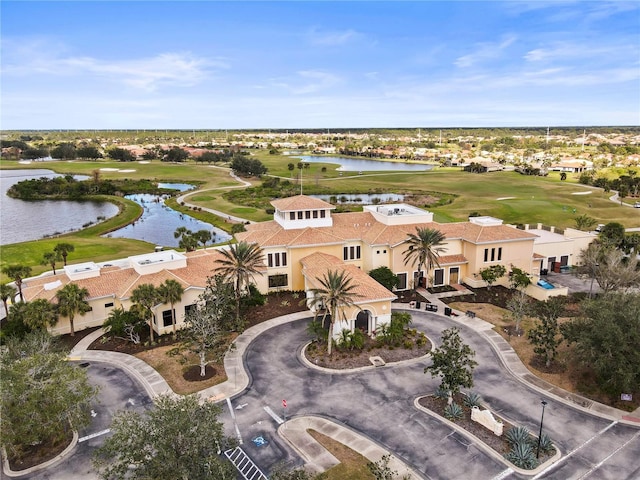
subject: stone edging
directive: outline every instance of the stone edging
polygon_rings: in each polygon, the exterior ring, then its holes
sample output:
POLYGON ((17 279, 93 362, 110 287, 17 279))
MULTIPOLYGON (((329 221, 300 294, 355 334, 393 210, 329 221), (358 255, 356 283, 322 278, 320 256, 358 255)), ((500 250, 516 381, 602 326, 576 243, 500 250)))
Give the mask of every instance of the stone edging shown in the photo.
POLYGON ((401 360, 396 362, 386 362, 385 365, 381 366, 370 365, 348 369, 335 369, 319 366, 314 364, 306 357, 305 353, 307 348, 312 342, 307 343, 301 348, 300 357, 303 363, 309 368, 311 368, 327 374, 347 374, 360 372, 397 366, 406 365, 419 362, 426 359, 431 355, 431 351, 434 347, 434 343, 427 337, 431 345, 431 350, 425 354, 420 356, 405 360, 401 360))
POLYGON ((9 477, 19 477, 39 471, 53 466, 59 463, 72 453, 77 445, 79 437, 77 431, 73 430, 73 437, 70 443, 62 452, 46 462, 36 465, 24 470, 15 471, 11 470, 6 452, 3 447, 2 449, 3 457, 3 472, 9 477))
POLYGON ((493 449, 470 432, 431 410, 426 408, 419 404, 420 397, 414 398, 414 406, 419 410, 439 420, 468 438, 477 446, 486 453, 495 459, 499 461, 516 472, 523 475, 532 476, 536 475, 546 469, 553 464, 560 460, 562 454, 559 448, 554 444, 556 454, 551 458, 534 469, 530 470, 523 469, 514 465, 493 449))

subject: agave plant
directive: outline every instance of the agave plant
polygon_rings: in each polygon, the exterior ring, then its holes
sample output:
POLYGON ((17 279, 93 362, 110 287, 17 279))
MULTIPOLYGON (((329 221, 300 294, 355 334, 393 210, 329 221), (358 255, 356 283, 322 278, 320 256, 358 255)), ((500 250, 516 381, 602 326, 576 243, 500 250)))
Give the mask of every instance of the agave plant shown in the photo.
POLYGON ((553 443, 550 438, 546 433, 542 433, 540 437, 540 450, 545 453, 548 453, 554 450, 555 447, 554 447, 553 443))
POLYGON ((452 421, 458 420, 463 417, 463 410, 461 406, 455 403, 446 406, 444 410, 444 414, 446 418, 452 421))
POLYGON ((513 447, 518 444, 525 444, 530 445, 532 438, 529 432, 525 427, 520 426, 510 428, 506 433, 505 438, 510 444, 513 447))
POLYGON ((434 397, 442 400, 446 400, 450 397, 448 391, 440 387, 438 387, 434 393, 434 397))
POLYGON ((475 406, 480 408, 481 404, 481 398, 479 394, 475 392, 470 392, 465 396, 464 401, 464 403, 467 407, 471 408, 475 406))
POLYGON ((538 465, 538 461, 533 452, 531 445, 527 442, 514 443, 510 452, 505 455, 505 458, 517 467, 529 470, 536 468, 538 465))

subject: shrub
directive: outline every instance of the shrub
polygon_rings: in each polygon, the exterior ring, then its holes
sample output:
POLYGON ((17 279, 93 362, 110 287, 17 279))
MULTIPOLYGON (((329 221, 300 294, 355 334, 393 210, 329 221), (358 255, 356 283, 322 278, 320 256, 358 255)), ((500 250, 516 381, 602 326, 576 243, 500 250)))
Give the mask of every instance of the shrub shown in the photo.
POLYGON ((528 444, 531 440, 531 435, 525 427, 520 426, 518 427, 512 427, 506 432, 505 439, 513 446, 520 443, 524 444, 528 444))
POLYGON ((546 433, 543 433, 540 438, 540 450, 545 453, 549 453, 553 451, 555 447, 554 447, 553 443, 550 438, 546 433))
POLYGON ((444 416, 448 419, 452 421, 458 420, 463 417, 463 410, 461 406, 456 403, 451 404, 446 406, 444 410, 444 416))
POLYGON ((481 399, 480 395, 478 393, 474 392, 470 392, 465 396, 464 401, 464 403, 467 407, 471 408, 475 406, 480 408, 481 399))
POLYGON ((318 321, 319 320, 314 320, 308 325, 307 330, 312 337, 312 341, 322 343, 326 342, 328 335, 328 330, 323 327, 322 322, 318 321))
POLYGON ((445 400, 448 399, 448 391, 439 387, 438 387, 434 393, 433 396, 436 398, 445 400))
POLYGON ((525 442, 523 443, 515 443, 509 453, 505 454, 505 458, 516 466, 520 468, 531 470, 538 466, 538 462, 529 443, 525 442))
POLYGON ((403 345, 405 349, 410 350, 413 348, 414 344, 411 340, 407 339, 406 339, 403 344, 403 345))

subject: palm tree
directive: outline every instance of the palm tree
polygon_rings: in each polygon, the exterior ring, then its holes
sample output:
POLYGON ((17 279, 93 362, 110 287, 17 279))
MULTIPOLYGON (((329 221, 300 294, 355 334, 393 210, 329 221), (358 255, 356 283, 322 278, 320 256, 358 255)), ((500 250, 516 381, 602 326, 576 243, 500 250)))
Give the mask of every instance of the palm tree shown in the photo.
POLYGON ((5 315, 6 315, 8 319, 8 301, 10 298, 13 304, 15 297, 16 293, 17 295, 17 290, 13 287, 5 283, 6 284, 0 284, 0 298, 3 303, 5 315))
POLYGON ((153 318, 152 309, 159 300, 158 290, 153 284, 141 284, 132 291, 131 301, 139 306, 143 314, 144 319, 149 322, 150 332, 150 344, 152 344, 154 340, 153 327, 153 318))
POLYGON ((240 303, 242 288, 247 286, 251 277, 259 272, 258 268, 264 263, 262 250, 257 244, 244 242, 241 242, 230 246, 230 248, 220 251, 224 258, 219 260, 220 266, 213 271, 220 273, 226 279, 235 283, 236 321, 237 326, 240 321, 240 303))
POLYGON ((56 273, 56 262, 60 260, 61 258, 60 254, 57 252, 54 251, 50 252, 46 252, 43 254, 43 258, 41 264, 44 265, 50 265, 52 268, 54 276, 56 273))
POLYGON ((9 277, 14 281, 19 293, 21 302, 24 302, 24 298, 22 290, 22 284, 24 278, 29 276, 31 272, 31 268, 27 266, 21 265, 10 265, 2 268, 2 272, 9 277))
MULTIPOLYGON (((405 263, 411 262, 412 266, 418 263, 418 279, 424 266, 426 266, 427 275, 430 272, 434 265, 439 266, 439 257, 440 253, 445 252, 446 248, 442 247, 443 243, 446 238, 444 234, 437 229, 427 228, 416 228, 416 234, 410 234, 407 242, 408 246, 404 252, 404 259, 405 263)), ((416 288, 416 283, 414 278, 414 291, 416 288)))
POLYGON ((68 317, 70 322, 70 336, 74 336, 74 318, 76 313, 83 314, 91 310, 90 306, 86 300, 89 295, 87 288, 80 288, 76 283, 69 283, 55 293, 58 301, 58 311, 64 316, 68 317))
POLYGON ((172 325, 174 338, 176 334, 176 321, 175 317, 174 304, 180 301, 184 292, 182 285, 178 281, 171 279, 167 279, 164 283, 159 286, 157 290, 160 298, 164 303, 169 303, 171 307, 172 325))
POLYGON ((333 335, 333 330, 334 324, 338 317, 340 309, 354 305, 354 298, 358 296, 354 291, 356 285, 352 283, 352 280, 345 271, 329 271, 319 280, 321 287, 313 289, 315 301, 323 304, 326 310, 331 311, 331 321, 329 326, 327 352, 330 356, 332 351, 333 335))
POLYGON ((68 253, 73 252, 75 249, 74 245, 67 243, 58 243, 54 248, 54 252, 55 252, 62 256, 63 260, 64 266, 67 266, 67 259, 68 253))
POLYGON ((24 320, 25 324, 30 328, 34 330, 45 329, 50 326, 54 326, 57 322, 58 318, 55 307, 47 300, 42 298, 26 303, 26 308, 24 320))

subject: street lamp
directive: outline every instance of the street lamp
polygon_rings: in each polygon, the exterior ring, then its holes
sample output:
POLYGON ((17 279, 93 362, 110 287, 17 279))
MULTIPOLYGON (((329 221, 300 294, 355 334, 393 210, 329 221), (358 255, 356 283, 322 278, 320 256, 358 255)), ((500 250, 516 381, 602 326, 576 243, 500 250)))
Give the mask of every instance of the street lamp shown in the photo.
POLYGON ((544 400, 541 401, 542 407, 542 414, 541 418, 539 434, 538 438, 537 449, 536 458, 539 458, 541 439, 543 424, 545 406, 547 405, 547 402, 544 400))

